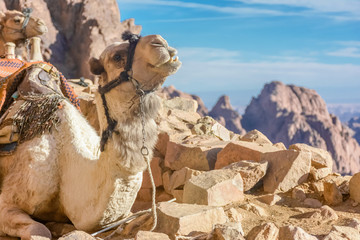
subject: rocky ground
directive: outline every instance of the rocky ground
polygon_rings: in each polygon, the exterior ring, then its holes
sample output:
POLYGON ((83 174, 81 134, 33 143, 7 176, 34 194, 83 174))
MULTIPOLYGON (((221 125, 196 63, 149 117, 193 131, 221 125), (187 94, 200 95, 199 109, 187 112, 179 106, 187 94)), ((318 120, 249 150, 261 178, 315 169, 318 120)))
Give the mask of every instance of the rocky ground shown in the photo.
MULTIPOLYGON (((99 239, 193 239, 302 240, 353 240, 360 239, 360 181, 360 173, 350 176, 342 176, 332 171, 334 161, 328 152, 303 144, 293 144, 287 149, 283 143, 273 143, 259 131, 253 130, 244 135, 234 134, 210 117, 201 117, 196 111, 198 103, 190 98, 163 99, 164 106, 157 121, 160 130, 159 139, 151 165, 157 189, 156 199, 157 203, 157 226, 154 232, 149 232, 154 218, 150 213, 146 213, 116 228, 97 235, 99 239)), ((75 230, 70 224, 46 223, 56 238, 67 239, 82 238, 94 239, 90 234, 75 230)), ((151 207, 151 186, 148 174, 145 171, 143 184, 132 210, 133 213, 151 207)), ((95 125, 93 98, 91 92, 94 87, 75 87, 80 95, 83 112, 95 125)))

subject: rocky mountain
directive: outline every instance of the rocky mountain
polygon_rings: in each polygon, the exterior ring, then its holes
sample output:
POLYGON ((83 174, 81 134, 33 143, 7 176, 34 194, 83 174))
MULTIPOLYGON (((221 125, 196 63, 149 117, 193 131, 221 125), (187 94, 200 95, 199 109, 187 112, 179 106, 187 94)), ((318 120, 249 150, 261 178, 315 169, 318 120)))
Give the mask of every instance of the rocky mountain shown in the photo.
POLYGON ((329 151, 332 155, 335 161, 334 170, 343 174, 351 173, 353 174, 360 171, 360 149, 359 145, 353 137, 351 132, 347 126, 343 125, 336 116, 329 114, 324 100, 313 90, 291 85, 286 85, 280 82, 272 82, 265 85, 261 93, 257 98, 253 98, 250 104, 246 109, 241 122, 243 127, 248 131, 256 129, 262 132, 273 142, 282 142, 287 146, 296 143, 305 143, 329 151))
POLYGON ((225 95, 220 97, 218 101, 209 113, 209 116, 213 117, 216 120, 221 124, 227 128, 235 133, 242 134, 242 135, 246 133, 241 124, 241 117, 239 113, 231 107, 230 98, 225 95))
POLYGON ((67 78, 78 78, 81 76, 88 78, 92 76, 89 70, 88 61, 90 57, 98 57, 106 46, 116 41, 121 41, 121 33, 128 29, 135 33, 140 33, 142 27, 134 25, 134 18, 120 22, 120 13, 116 0, 89 1, 87 0, 38 0, 34 1, 24 0, 0 0, 0 7, 2 11, 7 9, 12 10, 21 10, 25 5, 33 9, 33 15, 41 18, 46 22, 48 29, 48 33, 42 36, 43 44, 43 54, 46 61, 49 61, 61 71, 67 78))
POLYGON ((198 104, 197 113, 198 113, 202 116, 204 116, 208 115, 209 111, 200 97, 196 95, 186 93, 176 89, 173 85, 172 85, 162 88, 161 93, 164 95, 162 96, 168 99, 178 97, 195 100, 198 104))
POLYGON ((348 125, 354 132, 354 136, 353 136, 357 141, 360 145, 360 117, 354 117, 349 120, 348 125))

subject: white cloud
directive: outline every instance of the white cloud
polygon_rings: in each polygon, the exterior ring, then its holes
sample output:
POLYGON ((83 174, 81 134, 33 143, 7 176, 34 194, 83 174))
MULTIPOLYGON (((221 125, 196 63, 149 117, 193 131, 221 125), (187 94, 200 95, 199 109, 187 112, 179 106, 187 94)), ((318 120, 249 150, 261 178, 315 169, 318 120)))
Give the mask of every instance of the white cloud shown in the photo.
MULTIPOLYGON (((328 64, 311 61, 304 61, 294 58, 289 61, 282 60, 272 61, 256 61, 254 62, 242 61, 235 57, 237 53, 231 53, 227 50, 215 49, 211 52, 221 54, 223 51, 223 56, 229 54, 229 58, 207 60, 201 57, 209 54, 209 49, 189 48, 179 48, 179 55, 183 65, 179 72, 169 79, 168 84, 172 84, 183 91, 194 92, 202 90, 224 92, 229 91, 249 89, 255 89, 259 92, 265 83, 274 80, 279 80, 285 82, 319 90, 326 88, 332 88, 339 89, 339 96, 342 91, 345 95, 345 89, 352 88, 359 88, 360 65, 350 64, 328 64)), ((242 54, 238 53, 239 57, 242 54)))
POLYGON ((353 47, 349 47, 347 48, 339 49, 339 50, 331 52, 328 52, 327 55, 341 57, 347 57, 356 58, 360 58, 360 48, 353 47))

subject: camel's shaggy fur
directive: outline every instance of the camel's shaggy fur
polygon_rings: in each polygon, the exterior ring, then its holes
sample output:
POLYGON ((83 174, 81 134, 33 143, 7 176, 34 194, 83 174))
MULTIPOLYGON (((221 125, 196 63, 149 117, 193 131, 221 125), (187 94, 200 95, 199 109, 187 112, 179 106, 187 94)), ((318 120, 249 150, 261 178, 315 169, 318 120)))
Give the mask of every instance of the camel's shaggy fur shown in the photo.
MULTIPOLYGON (((24 239, 30 239, 34 234, 49 238, 51 234, 44 225, 34 220, 63 222, 69 220, 79 229, 87 231, 95 230, 112 222, 128 215, 142 181, 142 173, 146 167, 146 163, 140 151, 142 144, 142 128, 139 115, 139 99, 131 82, 124 82, 106 94, 110 116, 118 122, 116 129, 120 134, 114 133, 107 143, 103 152, 99 152, 99 145, 100 139, 95 131, 78 111, 67 101, 62 101, 62 108, 58 110, 58 116, 61 120, 60 126, 50 134, 46 134, 21 144, 11 157, 0 158, 1 174, 3 179, 0 197, 0 235, 18 236, 24 239)), ((159 35, 150 35, 140 39, 136 48, 133 65, 133 77, 137 79, 144 90, 158 88, 168 75, 175 73, 181 64, 177 59, 173 60, 176 50, 168 46, 165 40, 159 35)), ((123 69, 126 61, 128 43, 117 43, 107 47, 98 60, 93 58, 90 62, 92 71, 101 75, 99 83, 102 85, 118 76, 123 69)), ((150 93, 145 96, 144 104, 145 114, 146 146, 150 149, 150 159, 152 156, 152 150, 157 140, 157 127, 154 120, 160 107, 160 101, 155 93, 150 93)), ((107 126, 104 110, 100 96, 96 94, 96 102, 102 132, 107 126)))
POLYGON ((34 17, 30 17, 29 21, 23 32, 22 30, 22 26, 25 19, 24 13, 14 10, 4 12, 0 12, 0 56, 4 55, 5 52, 4 45, 7 42, 12 42, 17 45, 16 54, 26 58, 26 53, 24 44, 26 39, 29 38, 42 35, 48 31, 44 21, 39 18, 34 17))

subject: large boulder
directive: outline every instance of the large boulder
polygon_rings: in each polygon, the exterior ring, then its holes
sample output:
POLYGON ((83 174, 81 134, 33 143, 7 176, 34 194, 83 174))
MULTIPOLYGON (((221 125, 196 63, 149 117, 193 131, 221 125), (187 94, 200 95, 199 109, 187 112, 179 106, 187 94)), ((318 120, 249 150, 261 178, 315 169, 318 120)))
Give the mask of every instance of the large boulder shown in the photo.
POLYGON ((186 182, 184 188, 184 192, 182 201, 185 203, 198 204, 214 206, 223 206, 227 204, 240 201, 244 199, 243 190, 243 181, 240 174, 238 172, 228 169, 219 169, 205 172, 197 176, 192 177, 189 181, 186 182))
POLYGON ((164 233, 172 237, 176 235, 187 235, 195 231, 198 232, 210 232, 212 229, 214 224, 222 224, 226 222, 227 218, 224 210, 220 207, 206 206, 202 205, 184 204, 164 202, 160 202, 157 209, 158 217, 158 221, 156 231, 164 233))
POLYGON ((281 151, 265 153, 262 156, 262 160, 268 161, 269 165, 267 173, 264 178, 263 183, 264 187, 264 191, 271 193, 280 192, 285 192, 306 181, 308 177, 310 171, 311 163, 311 157, 310 153, 292 150, 283 150, 281 151))

